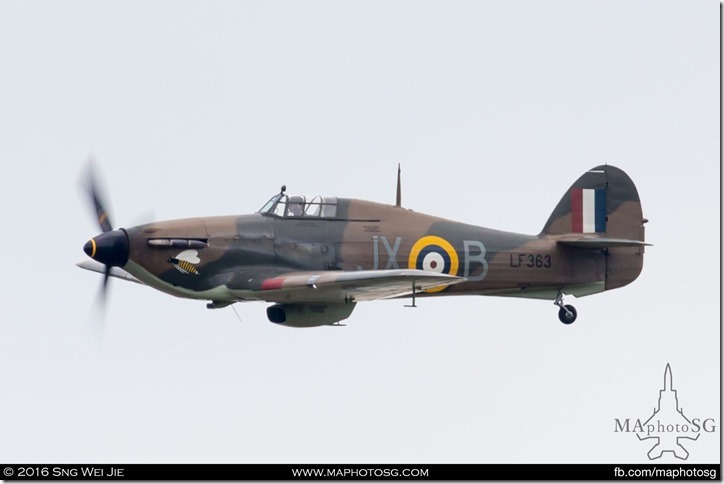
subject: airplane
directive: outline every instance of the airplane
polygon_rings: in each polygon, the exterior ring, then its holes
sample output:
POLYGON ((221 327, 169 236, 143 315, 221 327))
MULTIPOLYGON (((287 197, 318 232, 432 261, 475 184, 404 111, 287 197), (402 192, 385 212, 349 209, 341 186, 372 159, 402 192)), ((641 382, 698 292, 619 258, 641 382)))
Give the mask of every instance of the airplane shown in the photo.
POLYGON ((263 301, 273 304, 266 311, 270 322, 291 327, 338 325, 350 316, 357 302, 409 297, 414 308, 419 297, 476 295, 530 298, 554 301, 561 323, 570 324, 577 319, 577 309, 563 301, 564 295, 582 297, 625 286, 636 280, 643 266, 645 220, 636 186, 625 172, 611 165, 600 165, 582 174, 565 193, 538 235, 525 235, 461 223, 409 210, 401 206, 400 168, 398 164, 396 205, 354 199, 315 196, 310 198, 288 195, 284 186, 255 213, 236 216, 218 216, 154 222, 127 228, 114 229, 91 169, 87 187, 102 233, 90 239, 82 249, 90 258, 77 266, 103 274, 102 295, 106 292, 110 276, 138 283, 177 297, 209 301, 208 309, 222 308, 238 302, 263 301))

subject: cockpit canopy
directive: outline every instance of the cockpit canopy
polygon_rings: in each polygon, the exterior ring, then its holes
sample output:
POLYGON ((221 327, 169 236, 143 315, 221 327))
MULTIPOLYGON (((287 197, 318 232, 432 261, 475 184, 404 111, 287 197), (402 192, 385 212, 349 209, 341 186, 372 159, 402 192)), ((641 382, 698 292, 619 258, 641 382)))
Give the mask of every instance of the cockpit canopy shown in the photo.
POLYGON ((337 215, 337 197, 324 197, 316 196, 307 201, 307 198, 303 196, 291 196, 287 195, 282 192, 272 197, 259 211, 260 214, 285 218, 305 217, 324 218, 335 218, 337 215))

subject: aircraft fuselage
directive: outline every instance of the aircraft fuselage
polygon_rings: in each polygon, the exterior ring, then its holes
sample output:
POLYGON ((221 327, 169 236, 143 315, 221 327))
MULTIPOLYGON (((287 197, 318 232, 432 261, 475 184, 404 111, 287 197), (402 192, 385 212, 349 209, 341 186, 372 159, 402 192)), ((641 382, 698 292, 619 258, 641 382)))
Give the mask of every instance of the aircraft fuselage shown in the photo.
POLYGON ((163 221, 114 231, 95 185, 91 185, 90 192, 102 233, 85 244, 84 250, 98 265, 80 266, 104 274, 104 289, 110 276, 134 280, 179 297, 210 300, 209 308, 219 308, 238 301, 259 300, 277 303, 266 310, 271 322, 301 327, 332 324, 349 317, 356 302, 401 297, 433 296, 456 295, 494 295, 555 300, 560 320, 568 325, 577 319, 575 307, 563 304, 563 294, 584 296, 627 285, 637 278, 643 266, 645 221, 636 187, 625 172, 607 164, 593 168, 579 177, 559 201, 539 235, 518 234, 451 221, 402 208, 395 206, 360 200, 326 197, 287 196, 284 187, 255 214, 163 221))
POLYGON ((490 294, 553 299, 562 287, 569 287, 586 294, 602 291, 605 278, 605 252, 591 249, 587 254, 558 245, 555 238, 526 235, 489 229, 442 219, 392 206, 357 200, 338 199, 339 212, 346 208, 347 217, 327 219, 312 217, 284 218, 258 214, 189 219, 160 222, 126 229, 130 241, 129 262, 124 269, 148 285, 180 297, 229 301, 262 299, 255 294, 262 289, 264 281, 284 273, 296 271, 419 269, 465 277, 467 281, 438 291, 432 290, 422 293, 427 296, 441 295, 490 294), (175 264, 176 256, 190 250, 196 252, 195 274, 175 264), (174 247, 148 241, 198 241, 199 248, 191 249, 178 243, 174 247))

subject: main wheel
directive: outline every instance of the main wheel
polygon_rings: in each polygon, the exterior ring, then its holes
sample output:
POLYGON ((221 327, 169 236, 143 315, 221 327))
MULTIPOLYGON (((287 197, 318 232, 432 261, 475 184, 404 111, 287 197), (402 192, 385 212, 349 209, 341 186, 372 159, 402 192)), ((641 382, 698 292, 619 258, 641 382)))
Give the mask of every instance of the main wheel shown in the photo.
POLYGON ((577 312, 575 308, 571 305, 566 305, 559 309, 558 316, 561 322, 565 324, 571 324, 576 320, 577 316, 577 312))

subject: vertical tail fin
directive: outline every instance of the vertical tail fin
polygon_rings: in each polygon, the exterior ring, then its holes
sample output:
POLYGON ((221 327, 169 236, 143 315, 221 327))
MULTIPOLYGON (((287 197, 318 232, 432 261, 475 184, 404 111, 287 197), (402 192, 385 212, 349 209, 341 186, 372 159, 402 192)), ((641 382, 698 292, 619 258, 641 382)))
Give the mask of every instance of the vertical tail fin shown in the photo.
MULTIPOLYGON (((644 242, 644 225, 647 221, 643 217, 639 194, 632 180, 624 171, 609 165, 603 165, 594 168, 583 174, 569 189, 557 205, 544 227, 541 236, 550 235, 575 235, 601 238, 644 242)), ((606 290, 630 284, 640 274, 643 264, 643 245, 627 247, 614 243, 604 249, 607 255, 606 266, 606 290)))

